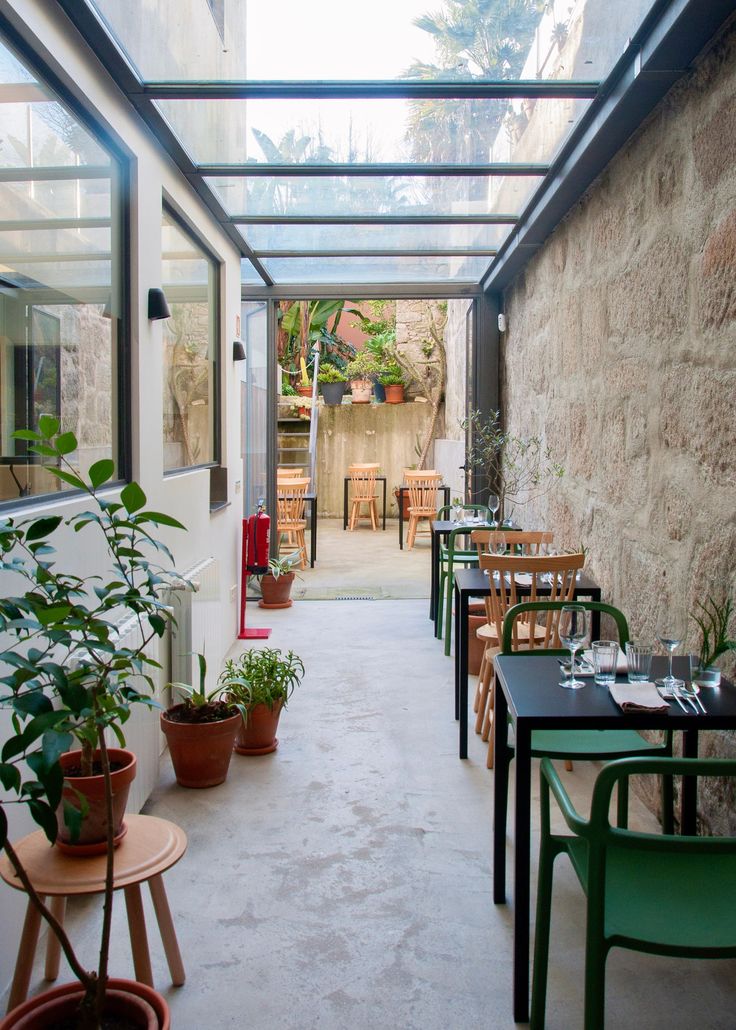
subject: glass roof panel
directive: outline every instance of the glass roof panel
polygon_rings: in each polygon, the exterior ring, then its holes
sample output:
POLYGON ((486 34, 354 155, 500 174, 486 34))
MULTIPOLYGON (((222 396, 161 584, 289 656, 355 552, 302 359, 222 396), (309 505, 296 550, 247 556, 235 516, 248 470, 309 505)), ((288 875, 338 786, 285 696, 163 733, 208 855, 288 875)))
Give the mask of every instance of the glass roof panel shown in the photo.
POLYGON ((155 104, 196 164, 366 164, 398 162, 484 164, 490 160, 548 164, 562 142, 591 101, 562 98, 516 99, 443 99, 423 100, 394 98, 390 99, 265 99, 157 100, 155 104))
POLYGON ((372 177, 327 176, 283 177, 263 178, 209 177, 205 179, 227 212, 233 216, 300 216, 318 219, 322 216, 372 216, 379 220, 381 216, 492 215, 519 215, 540 179, 536 176, 502 178, 443 176, 429 178, 376 176, 372 177), (505 206, 502 211, 500 196, 505 206))
POLYGON ((477 283, 489 265, 491 259, 478 257, 445 257, 429 256, 418 258, 410 258, 386 256, 378 258, 286 258, 264 259, 264 266, 273 279, 280 283, 338 283, 342 285, 353 283, 407 283, 462 282, 477 283))
POLYGON ((390 252, 396 250, 444 250, 454 248, 497 249, 510 233, 512 225, 465 225, 419 224, 415 225, 317 224, 308 225, 270 224, 257 224, 238 227, 245 240, 254 251, 273 251, 366 250, 390 252))
POLYGON ((457 4, 446 22, 432 0, 373 0, 368 11, 362 5, 324 0, 254 0, 227 3, 222 0, 157 0, 145 4, 137 0, 87 0, 107 26, 132 65, 143 80, 320 80, 399 79, 602 78, 609 72, 652 5, 652 0, 554 0, 548 3, 501 4, 495 13, 495 33, 479 15, 488 4, 457 4))
POLYGON ((246 258, 241 258, 241 282, 251 284, 263 284, 263 280, 250 261, 246 258))

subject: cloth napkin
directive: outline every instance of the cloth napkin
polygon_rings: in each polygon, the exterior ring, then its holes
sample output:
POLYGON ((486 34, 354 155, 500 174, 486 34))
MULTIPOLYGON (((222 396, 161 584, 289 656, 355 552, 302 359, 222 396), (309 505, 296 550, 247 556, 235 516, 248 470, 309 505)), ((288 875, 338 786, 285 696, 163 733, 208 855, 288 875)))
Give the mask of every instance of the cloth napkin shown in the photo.
POLYGON ((634 683, 614 683, 609 686, 609 691, 613 700, 624 711, 666 710, 670 707, 665 700, 660 696, 654 683, 649 681, 634 683))

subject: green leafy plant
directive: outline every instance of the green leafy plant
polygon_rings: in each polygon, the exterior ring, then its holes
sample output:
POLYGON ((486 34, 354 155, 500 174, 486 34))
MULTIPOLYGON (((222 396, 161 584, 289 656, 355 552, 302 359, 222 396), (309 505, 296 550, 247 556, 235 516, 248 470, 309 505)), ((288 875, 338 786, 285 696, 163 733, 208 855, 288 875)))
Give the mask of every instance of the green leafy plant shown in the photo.
POLYGON ((701 642, 699 654, 699 662, 701 670, 713 665, 718 658, 729 651, 736 651, 736 640, 728 638, 728 625, 732 615, 733 607, 731 599, 727 598, 722 601, 717 601, 710 595, 704 603, 696 602, 697 608, 696 612, 691 613, 691 617, 700 629, 701 635, 701 642))
MULTIPOLYGON (((30 452, 48 460, 46 471, 90 500, 93 506, 64 517, 57 514, 21 519, 10 517, 0 520, 0 570, 13 575, 8 584, 23 592, 0 596, 0 625, 4 647, 0 654, 0 706, 10 712, 12 730, 0 752, 0 781, 7 794, 0 805, 0 842, 30 899, 59 940, 71 968, 84 990, 76 1025, 86 1030, 100 1026, 106 988, 113 891, 113 825, 110 765, 104 731, 111 730, 124 745, 123 727, 134 704, 154 705, 152 671, 160 666, 145 653, 152 639, 163 636, 172 617, 161 592, 181 577, 174 571, 171 551, 153 535, 157 527, 184 529, 175 518, 146 508, 146 495, 137 483, 130 482, 117 495, 102 496, 100 491, 110 487, 116 472, 112 459, 100 459, 83 476, 71 461, 79 446, 73 432, 59 433, 59 419, 42 415, 38 431, 20 430, 14 438, 26 441, 30 452), (9 838, 5 805, 23 804, 52 844, 57 836, 57 810, 61 801, 64 778, 59 760, 76 739, 81 743, 84 769, 89 771, 96 748, 105 787, 107 852, 103 915, 97 970, 91 973, 81 965, 64 930, 33 887, 9 838), (55 537, 71 531, 76 534, 96 533, 104 546, 109 568, 86 578, 59 568, 55 537), (133 647, 119 644, 116 628, 125 616, 136 619, 138 643, 133 647), (158 563, 159 555, 167 559, 165 568, 158 563)), ((64 805, 64 818, 74 840, 80 817, 64 805)))
POLYGON ((347 381, 347 377, 346 373, 332 364, 320 366, 318 377, 318 383, 343 383, 347 381))
POLYGON ((302 660, 291 650, 284 654, 279 649, 264 648, 247 650, 237 658, 227 660, 219 681, 226 693, 227 698, 246 712, 244 716, 247 722, 247 712, 258 704, 266 704, 271 710, 278 701, 286 706, 294 690, 301 682, 305 671, 302 660))
POLYGON ((289 397, 293 397, 297 396, 297 392, 293 385, 289 383, 284 383, 282 387, 282 396, 289 397))
POLYGON ((289 555, 269 559, 268 564, 269 573, 274 579, 278 579, 282 575, 292 572, 295 565, 300 561, 301 551, 296 551, 289 555))
POLYGON ((379 365, 375 357, 369 352, 364 350, 358 353, 353 361, 349 362, 346 369, 346 373, 348 380, 352 381, 365 379, 366 380, 374 380, 379 372, 379 365))
POLYGON ((405 385, 406 378, 399 365, 395 361, 390 361, 381 368, 378 375, 379 381, 383 386, 400 385, 405 385))
POLYGON ((204 654, 197 653, 199 677, 198 686, 181 682, 173 682, 168 685, 178 691, 182 698, 180 710, 176 713, 168 712, 167 716, 175 721, 190 723, 199 723, 214 722, 231 717, 235 712, 235 706, 222 699, 223 689, 219 683, 209 693, 205 687, 207 666, 204 654))

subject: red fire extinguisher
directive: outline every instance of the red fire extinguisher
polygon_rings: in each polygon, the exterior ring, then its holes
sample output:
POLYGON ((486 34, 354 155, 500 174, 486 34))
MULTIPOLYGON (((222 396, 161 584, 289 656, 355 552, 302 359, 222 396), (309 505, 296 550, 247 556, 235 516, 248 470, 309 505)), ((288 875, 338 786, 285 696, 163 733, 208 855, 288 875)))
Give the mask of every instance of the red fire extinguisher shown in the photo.
POLYGON ((272 631, 264 628, 246 629, 245 616, 248 575, 264 575, 268 570, 270 531, 270 517, 263 510, 263 502, 259 501, 258 511, 242 521, 241 583, 239 639, 267 639, 272 631))

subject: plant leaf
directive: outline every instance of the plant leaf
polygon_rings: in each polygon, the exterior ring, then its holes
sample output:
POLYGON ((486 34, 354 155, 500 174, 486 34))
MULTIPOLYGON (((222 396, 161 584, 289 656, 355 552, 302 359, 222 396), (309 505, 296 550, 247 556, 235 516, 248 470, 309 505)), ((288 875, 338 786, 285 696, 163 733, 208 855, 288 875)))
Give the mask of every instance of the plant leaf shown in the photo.
POLYGON ((146 504, 146 495, 140 486, 135 482, 131 482, 126 485, 121 492, 121 499, 128 513, 130 514, 141 509, 146 504))
POLYGON ((96 489, 104 483, 110 480, 114 474, 115 468, 114 462, 110 459, 101 459, 90 466, 88 473, 91 484, 96 489))

